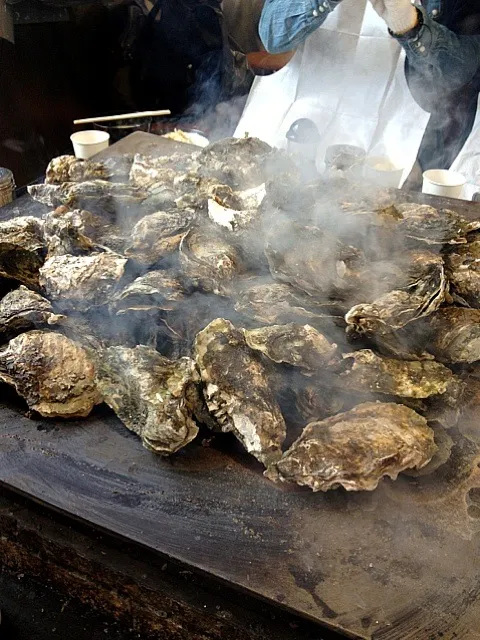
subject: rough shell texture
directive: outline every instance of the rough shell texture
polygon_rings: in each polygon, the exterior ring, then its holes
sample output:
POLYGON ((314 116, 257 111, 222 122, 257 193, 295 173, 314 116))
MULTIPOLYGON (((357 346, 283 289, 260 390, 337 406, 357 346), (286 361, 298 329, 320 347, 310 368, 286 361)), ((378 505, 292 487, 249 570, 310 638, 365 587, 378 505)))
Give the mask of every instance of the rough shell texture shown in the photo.
POLYGON ((226 240, 218 232, 214 233, 210 227, 204 226, 200 228, 191 229, 183 238, 180 244, 180 261, 184 274, 192 281, 193 285, 207 292, 212 292, 218 294, 226 294, 232 282, 244 269, 238 252, 235 247, 226 240))
POLYGON ((63 317, 54 313, 50 302, 38 294, 21 285, 19 288, 9 293, 2 298, 0 302, 0 339, 9 339, 20 333, 36 328, 40 328, 47 325, 52 325, 61 321, 63 317))
POLYGON ((317 370, 332 360, 338 347, 333 344, 321 333, 309 325, 301 325, 293 323, 283 325, 276 325, 244 331, 245 339, 249 347, 262 353, 275 363, 283 363, 298 367, 308 372, 317 370))
POLYGON ((6 347, 0 351, 0 379, 16 388, 17 393, 25 399, 29 407, 45 417, 75 418, 88 416, 95 404, 101 401, 95 382, 95 367, 87 352, 68 338, 62 335, 45 331, 30 331, 12 339, 6 347))
POLYGON ((97 234, 99 226, 99 219, 89 212, 78 210, 71 211, 62 206, 49 213, 45 216, 44 229, 44 233, 48 248, 47 257, 70 254, 75 255, 81 255, 90 252, 94 247, 93 241, 89 236, 90 233, 97 234))
POLYGON ((130 170, 130 181, 134 184, 143 188, 147 188, 159 183, 164 185, 173 186, 174 181, 181 173, 186 171, 192 165, 192 160, 190 156, 182 154, 174 154, 166 156, 153 157, 140 154, 136 154, 133 159, 133 163, 130 170))
POLYGON ((174 361, 168 360, 152 349, 144 346, 138 346, 133 349, 122 347, 110 347, 101 355, 97 378, 97 383, 106 403, 112 408, 128 429, 139 435, 145 447, 158 454, 166 455, 174 453, 194 439, 199 430, 193 418, 195 411, 201 403, 198 388, 199 377, 193 361, 187 357, 174 361))
POLYGON ((96 162, 92 160, 82 160, 70 155, 64 155, 53 159, 49 164, 46 170, 45 184, 61 184, 65 182, 80 182, 94 180, 98 179, 103 180, 116 180, 128 177, 132 160, 131 156, 127 154, 96 162))
POLYGON ((360 333, 375 333, 382 324, 394 329, 398 329, 419 318, 430 314, 439 308, 445 299, 448 288, 448 282, 446 276, 442 257, 433 253, 422 251, 409 253, 410 263, 404 283, 398 288, 385 294, 370 304, 363 304, 355 305, 345 316, 346 323, 352 326, 360 333))
POLYGON ((126 255, 147 266, 152 266, 164 257, 176 251, 182 239, 194 219, 191 213, 176 211, 167 212, 161 211, 146 216, 139 220, 132 230, 130 243, 126 250, 126 255))
POLYGON ((208 408, 218 421, 223 431, 232 431, 248 451, 266 466, 280 457, 282 444, 285 438, 286 431, 283 416, 270 388, 268 373, 257 354, 248 347, 240 330, 236 329, 232 323, 219 317, 197 335, 194 347, 195 358, 204 384, 204 393, 208 408))
POLYGON ((127 259, 112 253, 99 253, 86 256, 76 256, 64 255, 51 258, 46 261, 40 272, 40 283, 48 298, 56 302, 58 306, 65 309, 74 308, 78 310, 85 310, 93 306, 102 305, 108 303, 108 297, 123 276, 127 259))
POLYGON ((337 297, 359 286, 359 272, 364 262, 364 257, 361 251, 342 244, 331 235, 315 227, 301 226, 295 223, 285 222, 281 225, 270 229, 265 242, 265 250, 272 276, 276 279, 289 284, 311 295, 319 295, 323 297, 337 297))
POLYGON ((446 209, 438 210, 431 206, 409 203, 396 206, 397 211, 402 217, 397 226, 404 235, 423 243, 430 244, 451 244, 465 242, 465 235, 471 231, 480 228, 480 223, 466 220, 456 212, 446 209))
POLYGON ((228 185, 235 189, 245 189, 257 186, 265 182, 266 176, 268 159, 272 152, 272 148, 264 142, 255 138, 228 138, 214 143, 203 149, 199 155, 198 160, 200 167, 198 171, 200 175, 216 179, 220 182, 228 185))
POLYGON ((472 307, 476 308, 480 308, 480 241, 477 240, 466 244, 458 246, 445 257, 447 275, 450 282, 451 292, 455 298, 472 307))
POLYGON ((121 314, 130 311, 147 311, 152 309, 156 309, 166 311, 171 311, 175 309, 180 301, 184 299, 185 295, 185 289, 183 284, 177 277, 166 271, 152 271, 136 279, 115 296, 110 306, 111 310, 117 314, 121 314))
POLYGON ((431 317, 430 328, 432 332, 432 340, 428 347, 440 361, 448 363, 472 363, 480 360, 480 310, 455 307, 444 307, 431 317))
POLYGON ((366 349, 344 355, 343 365, 345 369, 339 376, 338 384, 350 390, 367 391, 409 398, 424 398, 445 393, 453 379, 453 373, 446 367, 441 364, 431 360, 417 361, 404 361, 381 357, 370 350, 366 349))
POLYGON ((45 250, 45 243, 43 235, 43 221, 29 216, 23 216, 0 222, 0 276, 17 280, 22 283, 34 288, 38 288, 38 272, 43 262, 43 257, 45 250))
POLYGON ((414 411, 402 405, 390 403, 368 403, 359 405, 350 411, 307 425, 300 437, 283 456, 267 473, 271 477, 309 487, 314 491, 324 491, 342 486, 349 491, 374 490, 382 477, 389 476, 394 480, 401 471, 411 468, 422 468, 430 461, 436 450, 433 431, 428 426, 426 420, 414 411))

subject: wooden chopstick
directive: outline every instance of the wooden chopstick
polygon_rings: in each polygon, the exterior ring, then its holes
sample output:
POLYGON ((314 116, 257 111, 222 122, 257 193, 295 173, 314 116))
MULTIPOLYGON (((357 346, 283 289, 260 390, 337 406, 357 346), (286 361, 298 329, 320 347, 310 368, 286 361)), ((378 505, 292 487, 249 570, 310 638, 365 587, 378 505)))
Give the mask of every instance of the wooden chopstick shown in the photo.
POLYGON ((75 120, 72 122, 76 125, 79 124, 83 124, 99 122, 103 122, 119 120, 126 119, 133 119, 145 117, 151 117, 160 116, 171 115, 171 110, 158 110, 154 111, 137 112, 118 115, 108 116, 103 116, 80 119, 75 120))

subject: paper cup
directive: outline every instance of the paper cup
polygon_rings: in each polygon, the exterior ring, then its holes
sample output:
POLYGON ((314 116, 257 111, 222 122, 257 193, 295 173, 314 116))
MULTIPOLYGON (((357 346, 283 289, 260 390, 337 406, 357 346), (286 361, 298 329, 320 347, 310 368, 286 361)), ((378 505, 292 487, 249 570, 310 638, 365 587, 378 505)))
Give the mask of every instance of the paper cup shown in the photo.
POLYGON ((110 135, 107 131, 91 130, 87 130, 83 131, 77 132, 70 136, 73 145, 75 156, 80 159, 87 159, 93 156, 109 146, 110 135))
POLYGON ((371 156, 366 159, 365 164, 365 170, 364 174, 366 179, 383 187, 392 188, 398 188, 402 179, 404 168, 399 166, 386 156, 371 156))
POLYGON ((465 177, 462 174, 449 170, 429 170, 423 173, 423 183, 422 192, 427 194, 460 199, 466 183, 465 177))

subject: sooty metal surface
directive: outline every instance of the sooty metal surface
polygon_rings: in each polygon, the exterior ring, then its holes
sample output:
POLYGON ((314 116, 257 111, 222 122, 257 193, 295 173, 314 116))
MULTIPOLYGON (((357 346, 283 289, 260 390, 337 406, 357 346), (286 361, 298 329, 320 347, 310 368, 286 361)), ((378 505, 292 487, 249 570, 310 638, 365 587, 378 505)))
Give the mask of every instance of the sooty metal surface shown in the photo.
MULTIPOLYGON (((10 401, 4 387, 0 387, 0 484, 202 570, 250 592, 356 637, 380 640, 467 639, 480 638, 480 466, 480 426, 476 415, 465 416, 460 427, 449 432, 454 441, 451 459, 432 476, 417 479, 402 477, 394 483, 386 480, 372 493, 350 494, 340 491, 321 494, 275 486, 263 478, 260 467, 229 442, 224 449, 193 444, 168 461, 150 454, 111 414, 99 410, 87 420, 64 423, 26 418, 14 400, 10 401)), ((476 205, 461 204, 462 213, 479 215, 476 205)), ((455 201, 443 202, 426 198, 428 202, 453 208, 455 201)), ((22 204, 17 201, 15 208, 21 212, 22 204)))

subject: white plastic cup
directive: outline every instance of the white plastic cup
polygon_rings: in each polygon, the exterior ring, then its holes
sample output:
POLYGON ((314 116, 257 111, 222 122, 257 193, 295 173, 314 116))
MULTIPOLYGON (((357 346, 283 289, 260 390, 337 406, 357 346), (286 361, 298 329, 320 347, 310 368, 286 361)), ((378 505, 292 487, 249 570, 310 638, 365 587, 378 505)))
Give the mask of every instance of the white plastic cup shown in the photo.
POLYGON ((460 199, 466 183, 466 179, 462 174, 449 170, 428 170, 423 173, 423 183, 422 192, 427 194, 460 199))
POLYGON ((364 176, 368 180, 386 188, 399 188, 402 179, 404 168, 399 166, 386 156, 371 156, 366 159, 365 164, 364 176))
POLYGON ((107 131, 93 130, 86 130, 77 132, 71 135, 70 138, 73 145, 75 156, 80 159, 88 159, 109 146, 110 135, 107 131))

